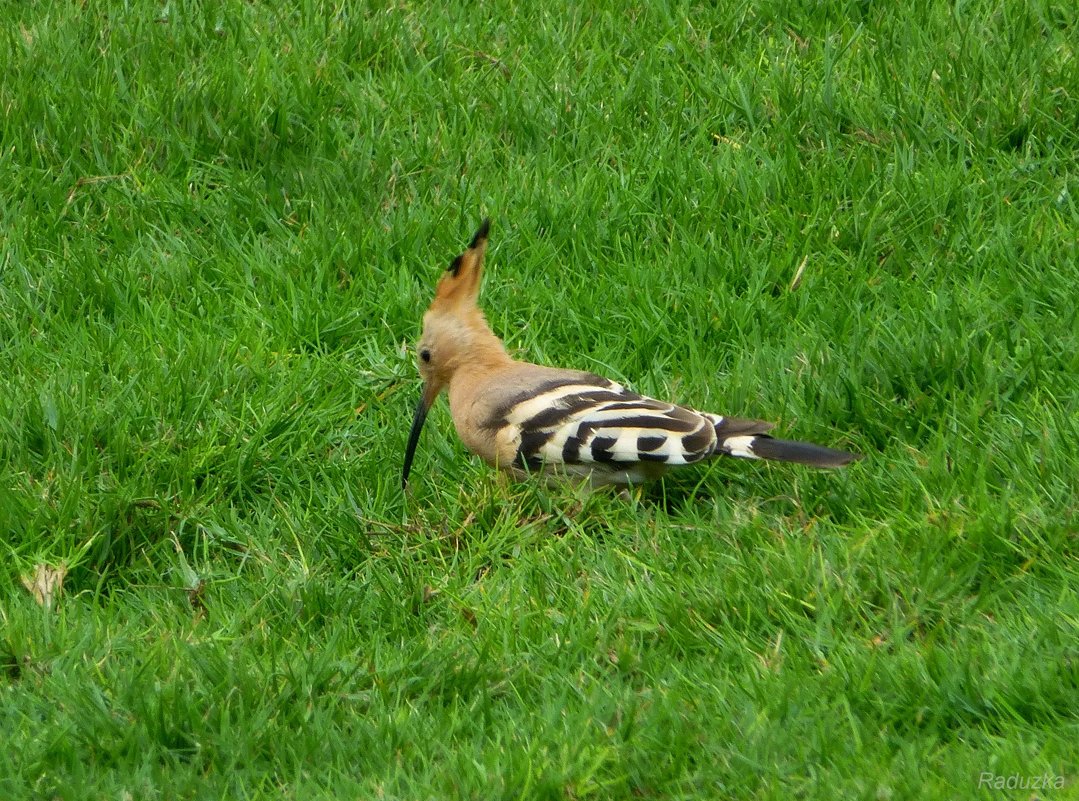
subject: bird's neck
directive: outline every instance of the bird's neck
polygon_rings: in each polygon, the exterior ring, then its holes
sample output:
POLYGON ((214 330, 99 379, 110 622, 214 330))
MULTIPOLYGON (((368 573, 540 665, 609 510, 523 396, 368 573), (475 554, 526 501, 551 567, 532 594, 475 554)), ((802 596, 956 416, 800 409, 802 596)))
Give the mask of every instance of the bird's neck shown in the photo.
POLYGON ((466 352, 462 354, 461 367, 485 370, 495 370, 512 363, 512 359, 507 352, 503 343, 491 330, 484 325, 483 329, 477 329, 473 331, 473 337, 466 352))
POLYGON ((508 354, 502 341, 494 334, 481 311, 477 307, 467 319, 466 325, 467 333, 466 344, 459 354, 459 367, 472 367, 480 369, 498 369, 513 361, 508 354))

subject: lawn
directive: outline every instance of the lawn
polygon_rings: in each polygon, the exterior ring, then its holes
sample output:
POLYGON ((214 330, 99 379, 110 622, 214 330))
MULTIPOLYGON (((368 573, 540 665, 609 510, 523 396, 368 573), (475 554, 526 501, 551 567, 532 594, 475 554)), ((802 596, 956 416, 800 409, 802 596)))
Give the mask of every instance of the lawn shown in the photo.
POLYGON ((1073 2, 617 4, 605 0, 562 8, 513 3, 126 2, 2 4, 0 29, 0 799, 387 798, 1065 799, 1079 795, 1079 13, 1073 2), (599 372, 643 392, 717 412, 777 421, 780 433, 866 454, 842 472, 723 459, 626 496, 510 481, 464 451, 441 400, 423 433, 408 493, 400 489, 401 456, 420 386, 412 348, 438 277, 487 214, 494 219, 482 300, 492 326, 522 358, 599 372), (34 596, 23 583, 64 567, 63 587, 34 596))

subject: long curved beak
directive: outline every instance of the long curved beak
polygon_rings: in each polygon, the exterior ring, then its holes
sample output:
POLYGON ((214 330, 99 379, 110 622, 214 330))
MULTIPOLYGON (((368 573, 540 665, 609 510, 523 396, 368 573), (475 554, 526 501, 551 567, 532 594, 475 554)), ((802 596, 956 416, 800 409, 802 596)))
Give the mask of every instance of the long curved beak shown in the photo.
POLYGON ((402 474, 402 489, 406 488, 417 444, 429 410, 437 394, 432 392, 430 386, 425 385, 420 399, 415 411, 412 424, 407 441, 402 474))

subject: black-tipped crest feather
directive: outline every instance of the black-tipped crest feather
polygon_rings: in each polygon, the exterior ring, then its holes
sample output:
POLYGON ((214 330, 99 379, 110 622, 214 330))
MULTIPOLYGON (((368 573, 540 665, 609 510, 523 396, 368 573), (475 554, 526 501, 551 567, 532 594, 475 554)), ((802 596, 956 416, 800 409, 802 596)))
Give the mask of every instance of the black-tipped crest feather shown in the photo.
POLYGON ((488 238, 489 231, 491 222, 489 218, 485 218, 481 223, 479 228, 474 235, 468 247, 473 248, 477 247, 480 243, 488 238))
POLYGON ((465 253, 457 255, 452 261, 447 269, 450 274, 454 277, 458 277, 465 258, 469 251, 473 250, 486 242, 490 228, 490 218, 485 218, 482 222, 479 228, 475 233, 465 253))

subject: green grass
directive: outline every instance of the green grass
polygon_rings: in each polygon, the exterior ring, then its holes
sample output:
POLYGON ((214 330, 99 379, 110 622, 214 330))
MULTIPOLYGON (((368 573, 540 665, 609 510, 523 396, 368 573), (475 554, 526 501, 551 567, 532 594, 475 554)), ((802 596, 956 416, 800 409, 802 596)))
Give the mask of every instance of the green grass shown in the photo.
POLYGON ((1073 797, 1079 784, 1079 16, 1073 2, 637 4, 526 10, 523 4, 132 3, 0 5, 0 538, 0 798, 31 798, 994 798, 1014 795, 978 786, 980 774, 1064 777, 1044 798, 1073 797), (588 496, 504 480, 462 450, 442 401, 423 436, 409 496, 399 490, 402 451, 419 385, 410 349, 438 275, 485 214, 495 218, 483 301, 494 329, 528 359, 603 372, 640 390, 721 412, 777 419, 784 434, 863 451, 868 459, 841 473, 728 461, 672 476, 640 497, 588 496), (38 563, 71 567, 56 609, 45 611, 20 584, 38 563))

